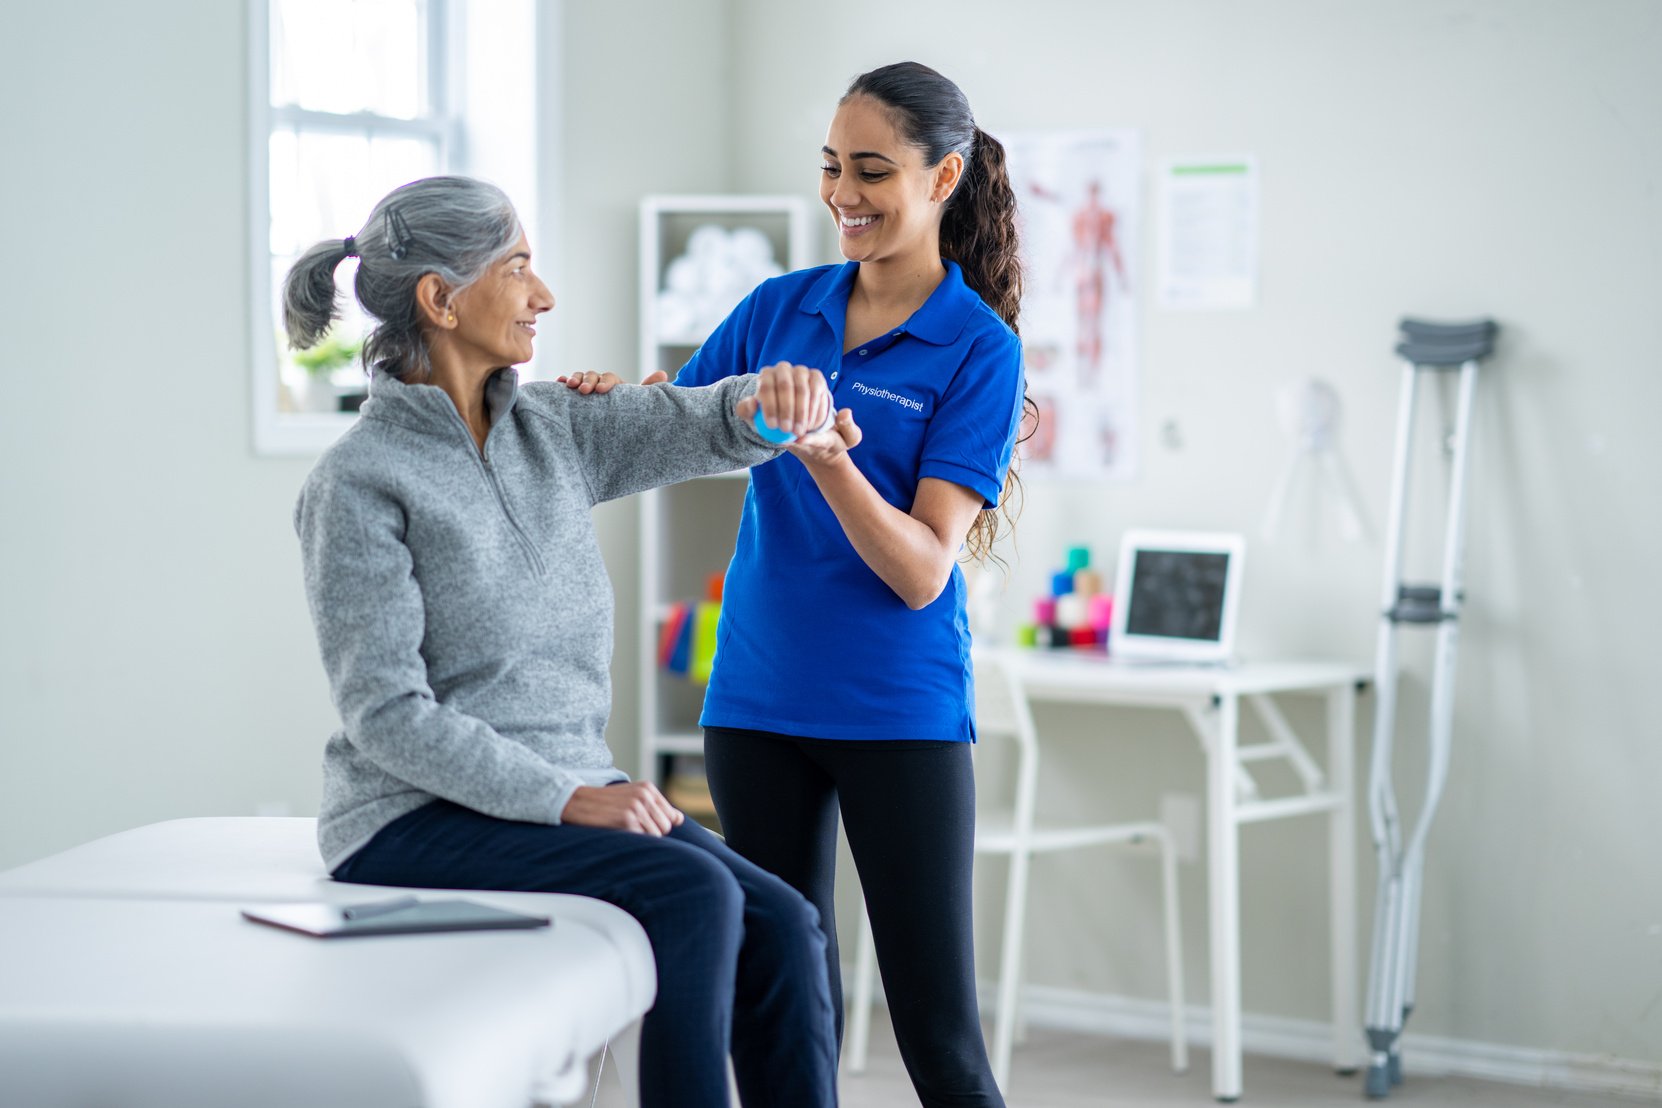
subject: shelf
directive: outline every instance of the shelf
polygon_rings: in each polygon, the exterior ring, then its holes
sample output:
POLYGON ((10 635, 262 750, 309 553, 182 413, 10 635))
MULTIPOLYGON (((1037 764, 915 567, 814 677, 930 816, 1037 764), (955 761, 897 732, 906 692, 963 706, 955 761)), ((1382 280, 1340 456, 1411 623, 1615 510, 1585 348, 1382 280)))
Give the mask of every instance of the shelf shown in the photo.
MULTIPOLYGON (((748 471, 740 470, 643 492, 637 499, 640 526, 639 611, 637 661, 639 709, 639 775, 665 788, 674 783, 687 811, 703 819, 709 814, 697 764, 680 767, 674 780, 666 778, 668 756, 703 756, 703 737, 696 724, 703 702, 705 687, 674 679, 658 665, 658 642, 670 602, 704 596, 706 574, 725 569, 731 559, 748 471)), ((811 264, 809 205, 796 196, 698 196, 648 196, 640 205, 639 310, 639 372, 662 370, 673 377, 709 335, 689 333, 684 316, 662 320, 674 328, 659 328, 659 300, 671 262, 686 252, 693 234, 705 225, 759 231, 770 243, 774 259, 786 271, 802 270, 811 264)))
POLYGON ((704 751, 704 740, 701 732, 694 733, 662 733, 647 736, 657 754, 686 754, 702 756, 704 751))

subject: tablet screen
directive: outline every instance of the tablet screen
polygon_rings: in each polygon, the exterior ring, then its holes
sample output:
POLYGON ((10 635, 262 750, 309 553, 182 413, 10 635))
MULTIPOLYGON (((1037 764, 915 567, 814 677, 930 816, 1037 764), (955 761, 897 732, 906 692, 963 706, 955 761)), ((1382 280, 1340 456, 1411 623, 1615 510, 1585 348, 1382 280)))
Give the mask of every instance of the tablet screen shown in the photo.
POLYGON ((1140 549, 1135 555, 1125 629, 1127 634, 1212 642, 1221 638, 1230 555, 1226 553, 1176 550, 1140 549))

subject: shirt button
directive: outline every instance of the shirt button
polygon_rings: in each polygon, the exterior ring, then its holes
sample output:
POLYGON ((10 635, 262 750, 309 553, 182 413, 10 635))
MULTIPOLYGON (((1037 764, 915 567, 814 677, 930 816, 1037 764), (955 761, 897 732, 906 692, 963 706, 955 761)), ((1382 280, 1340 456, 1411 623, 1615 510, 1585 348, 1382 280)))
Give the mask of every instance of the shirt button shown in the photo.
POLYGON ((836 370, 830 376, 830 380, 836 380, 839 374, 836 370))
POLYGON ((867 350, 864 349, 859 350, 859 354, 863 356, 867 354, 867 350))

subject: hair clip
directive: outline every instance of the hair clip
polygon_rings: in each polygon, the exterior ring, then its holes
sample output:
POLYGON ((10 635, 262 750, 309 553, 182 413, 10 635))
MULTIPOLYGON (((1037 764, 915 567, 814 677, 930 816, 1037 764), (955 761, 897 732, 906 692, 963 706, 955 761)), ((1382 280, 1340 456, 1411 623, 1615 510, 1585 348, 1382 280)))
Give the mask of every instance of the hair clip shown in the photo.
POLYGON ((396 260, 404 260, 414 242, 406 221, 396 210, 389 208, 385 214, 389 244, 389 255, 396 260))

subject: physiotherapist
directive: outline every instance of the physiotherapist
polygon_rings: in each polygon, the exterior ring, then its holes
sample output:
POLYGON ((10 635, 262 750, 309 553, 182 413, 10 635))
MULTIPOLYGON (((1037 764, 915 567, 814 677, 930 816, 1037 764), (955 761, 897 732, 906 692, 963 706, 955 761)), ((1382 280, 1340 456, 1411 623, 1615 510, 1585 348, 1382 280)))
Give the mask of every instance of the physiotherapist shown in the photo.
MULTIPOLYGON (((801 891, 821 913, 840 1041, 843 1018, 833 899, 839 809, 863 887, 900 1052, 923 1105, 1002 1106, 986 1055, 975 992, 971 891, 974 820, 972 673, 961 556, 986 557, 1014 476, 1009 470, 1025 401, 1021 346, 1015 329, 1021 289, 1013 197, 1001 144, 976 126, 965 95, 951 80, 918 63, 899 63, 858 76, 840 101, 822 149, 820 195, 837 226, 844 263, 796 272, 763 283, 725 320, 679 373, 676 386, 702 386, 782 360, 821 369, 839 407, 837 436, 821 435, 752 470, 734 556, 727 573, 717 651, 701 720, 712 796, 729 846, 801 891)), ((782 430, 814 431, 806 405, 784 395, 767 398, 782 430)))

